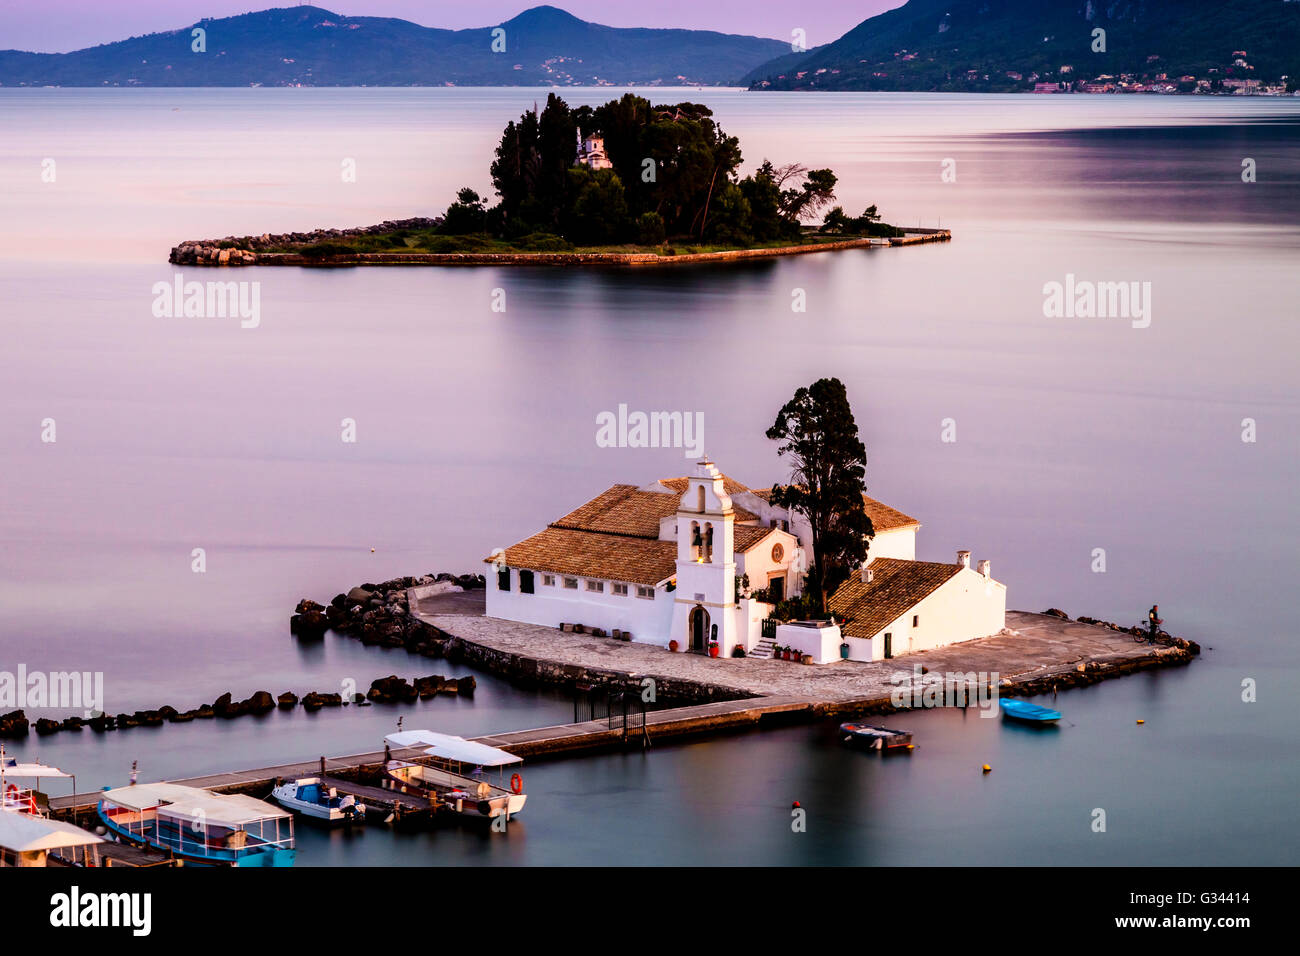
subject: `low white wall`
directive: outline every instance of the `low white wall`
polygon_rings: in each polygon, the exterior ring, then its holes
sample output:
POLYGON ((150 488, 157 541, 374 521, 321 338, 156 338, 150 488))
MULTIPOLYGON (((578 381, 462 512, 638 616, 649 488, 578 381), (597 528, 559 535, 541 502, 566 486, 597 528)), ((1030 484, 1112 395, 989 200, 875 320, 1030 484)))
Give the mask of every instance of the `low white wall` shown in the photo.
POLYGON ((837 625, 830 625, 821 627, 803 626, 796 624, 780 624, 776 629, 774 641, 777 645, 790 647, 802 654, 812 654, 815 663, 822 664, 840 660, 841 631, 837 625))

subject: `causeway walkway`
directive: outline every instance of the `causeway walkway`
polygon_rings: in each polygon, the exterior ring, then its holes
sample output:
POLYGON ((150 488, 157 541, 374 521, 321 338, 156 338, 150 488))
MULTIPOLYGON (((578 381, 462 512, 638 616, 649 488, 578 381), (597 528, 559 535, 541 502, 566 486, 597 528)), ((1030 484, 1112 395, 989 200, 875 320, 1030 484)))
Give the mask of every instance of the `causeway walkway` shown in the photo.
POLYGON ((418 619, 460 639, 502 652, 584 669, 621 672, 637 678, 656 677, 712 685, 750 696, 796 698, 822 703, 885 700, 896 685, 895 674, 913 675, 915 667, 924 667, 934 672, 993 673, 1017 683, 1070 672, 1085 663, 1116 664, 1151 659, 1152 663, 1178 649, 1137 643, 1126 633, 1026 611, 1007 611, 1007 633, 877 662, 842 661, 824 665, 810 666, 785 661, 745 658, 711 658, 667 649, 483 616, 483 592, 438 594, 412 602, 411 613, 418 619))

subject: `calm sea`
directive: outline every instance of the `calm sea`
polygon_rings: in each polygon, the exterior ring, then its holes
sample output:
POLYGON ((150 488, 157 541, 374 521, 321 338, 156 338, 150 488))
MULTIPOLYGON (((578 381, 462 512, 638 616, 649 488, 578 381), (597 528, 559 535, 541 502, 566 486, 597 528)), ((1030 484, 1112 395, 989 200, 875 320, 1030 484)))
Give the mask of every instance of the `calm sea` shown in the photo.
MULTIPOLYGON (((920 519, 919 557, 945 561, 960 547, 991 560, 1014 608, 1066 610, 1134 624, 1157 601, 1170 629, 1206 646, 1195 665, 1061 694, 1064 727, 1036 735, 955 711, 890 718, 917 735, 914 755, 885 762, 842 750, 830 728, 799 728, 528 767, 529 808, 505 840, 467 832, 304 834, 301 863, 957 863, 1296 864, 1300 658, 1295 631, 1300 282, 1300 99, 758 94, 713 90, 654 91, 655 101, 703 100, 742 142, 747 168, 765 159, 833 167, 850 214, 872 203, 894 224, 951 227, 954 242, 671 272, 508 270, 260 270, 219 275, 260 283, 261 321, 154 318, 152 284, 173 278, 166 253, 179 240, 359 224, 440 211, 460 185, 491 191, 486 170, 499 130, 545 90, 0 90, 0 322, 0 671, 103 671, 108 711, 207 703, 224 692, 335 690, 342 680, 465 670, 335 638, 302 648, 287 633, 294 603, 396 575, 466 569, 609 485, 685 473, 683 450, 597 448, 595 415, 619 408, 703 412, 705 449, 729 474, 758 487, 787 476, 763 432, 794 388, 828 374, 845 380, 869 454, 870 493, 920 519), (1074 281, 1150 283, 1148 328, 1124 318, 1046 318, 1043 286, 1074 281), (807 833, 791 833, 789 804, 809 810, 807 833), (342 419, 356 420, 357 442, 340 441, 342 419), (206 551, 206 573, 191 572, 193 549, 206 551), (43 420, 54 419, 57 441, 41 442, 43 420)), ((470 734, 569 720, 569 701, 481 676, 474 701, 439 698, 417 708, 370 708, 30 740, 9 748, 77 772, 79 789, 122 783, 137 759, 142 780, 371 749, 396 721, 470 734)), ((564 92, 571 103, 604 101, 618 91, 564 92)))

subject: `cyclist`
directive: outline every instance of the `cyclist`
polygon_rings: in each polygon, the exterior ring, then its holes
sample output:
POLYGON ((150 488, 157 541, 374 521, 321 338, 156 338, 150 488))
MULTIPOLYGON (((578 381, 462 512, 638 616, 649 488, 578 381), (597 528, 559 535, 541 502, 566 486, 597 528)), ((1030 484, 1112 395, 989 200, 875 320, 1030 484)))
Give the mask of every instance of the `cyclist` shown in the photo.
POLYGON ((1149 640, 1153 643, 1155 643, 1160 630, 1160 625, 1164 622, 1159 618, 1158 609, 1158 605, 1153 604, 1148 613, 1149 640))

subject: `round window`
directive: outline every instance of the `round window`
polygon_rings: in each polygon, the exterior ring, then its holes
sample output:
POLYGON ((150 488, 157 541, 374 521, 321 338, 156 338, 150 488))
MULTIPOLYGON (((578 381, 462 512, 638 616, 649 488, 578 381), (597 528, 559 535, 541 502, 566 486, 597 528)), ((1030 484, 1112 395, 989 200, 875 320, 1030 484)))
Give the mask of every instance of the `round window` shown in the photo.
POLYGON ((779 562, 783 559, 784 553, 784 549, 782 544, 778 543, 773 546, 771 554, 772 560, 775 562, 779 562))

